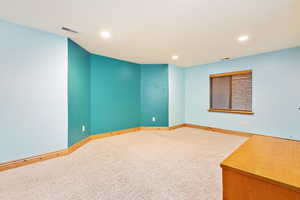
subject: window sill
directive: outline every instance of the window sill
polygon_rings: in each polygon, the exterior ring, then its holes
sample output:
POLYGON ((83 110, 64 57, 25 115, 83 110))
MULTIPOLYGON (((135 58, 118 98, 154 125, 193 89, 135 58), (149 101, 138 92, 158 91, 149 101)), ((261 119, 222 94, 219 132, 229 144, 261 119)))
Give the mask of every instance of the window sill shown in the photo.
POLYGON ((212 112, 219 112, 226 113, 239 114, 243 114, 251 115, 255 114, 251 111, 234 110, 219 109, 210 109, 207 111, 212 112))

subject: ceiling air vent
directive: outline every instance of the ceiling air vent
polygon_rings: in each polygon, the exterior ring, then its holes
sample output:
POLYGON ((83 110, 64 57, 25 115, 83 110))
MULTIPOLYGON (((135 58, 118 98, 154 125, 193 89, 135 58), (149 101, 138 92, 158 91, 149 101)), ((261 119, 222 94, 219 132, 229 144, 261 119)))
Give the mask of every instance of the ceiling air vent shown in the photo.
POLYGON ((65 31, 71 32, 72 33, 76 33, 77 35, 78 32, 69 28, 65 27, 60 28, 65 31))
POLYGON ((222 58, 222 60, 229 60, 231 58, 227 57, 223 57, 225 58, 222 58))

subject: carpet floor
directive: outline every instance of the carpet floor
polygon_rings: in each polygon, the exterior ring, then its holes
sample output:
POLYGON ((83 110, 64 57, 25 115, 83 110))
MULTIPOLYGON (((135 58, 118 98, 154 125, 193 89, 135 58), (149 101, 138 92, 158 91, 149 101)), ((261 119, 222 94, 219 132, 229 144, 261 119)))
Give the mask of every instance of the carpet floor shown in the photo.
POLYGON ((0 200, 6 200, 222 200, 221 171, 220 162, 247 139, 242 137, 216 133, 189 128, 182 128, 171 131, 143 131, 116 136, 92 141, 68 156, 58 158, 6 171, 0 173, 0 200))

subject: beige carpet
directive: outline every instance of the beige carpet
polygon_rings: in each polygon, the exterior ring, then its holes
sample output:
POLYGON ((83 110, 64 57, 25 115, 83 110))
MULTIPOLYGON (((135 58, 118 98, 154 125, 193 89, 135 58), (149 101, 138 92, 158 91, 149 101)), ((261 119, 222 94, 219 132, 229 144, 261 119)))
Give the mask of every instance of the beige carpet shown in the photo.
POLYGON ((246 138, 204 131, 188 128, 183 128, 172 131, 146 131, 126 134, 93 141, 68 156, 55 159, 7 171, 0 172, 0 200, 6 200, 221 200, 222 196, 221 187, 221 171, 219 164, 225 157, 246 140, 246 138))

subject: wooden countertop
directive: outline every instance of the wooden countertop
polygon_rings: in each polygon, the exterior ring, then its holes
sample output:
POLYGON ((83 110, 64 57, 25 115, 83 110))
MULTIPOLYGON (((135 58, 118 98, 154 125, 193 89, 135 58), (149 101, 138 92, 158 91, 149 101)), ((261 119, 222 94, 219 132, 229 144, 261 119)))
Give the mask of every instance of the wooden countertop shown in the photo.
POLYGON ((277 138, 265 136, 254 135, 242 145, 221 163, 221 168, 229 168, 248 175, 255 176, 255 177, 272 183, 279 184, 282 186, 288 187, 295 190, 300 191, 300 141, 296 141, 277 138))

